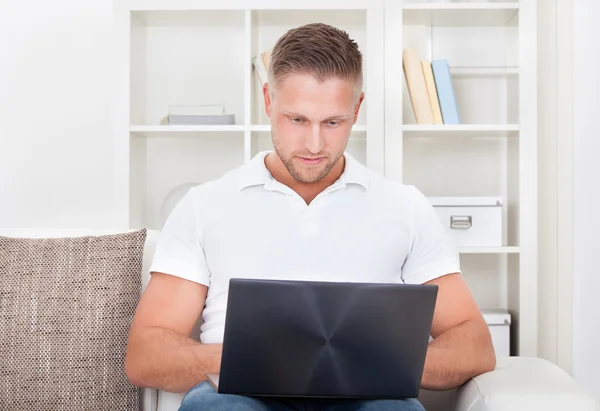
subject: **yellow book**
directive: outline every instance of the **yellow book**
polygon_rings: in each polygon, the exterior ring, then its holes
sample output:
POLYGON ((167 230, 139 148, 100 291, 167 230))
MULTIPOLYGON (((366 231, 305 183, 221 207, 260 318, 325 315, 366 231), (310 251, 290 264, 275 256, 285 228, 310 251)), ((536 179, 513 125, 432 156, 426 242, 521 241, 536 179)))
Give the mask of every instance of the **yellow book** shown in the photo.
POLYGON ((412 48, 403 49, 403 69, 412 106, 417 124, 434 124, 431 106, 425 81, 423 70, 420 63, 420 59, 416 50, 412 48))
POLYGON ((268 50, 261 53, 261 57, 264 65, 267 71, 269 70, 270 63, 272 50, 268 50))
POLYGON ((443 124, 443 120, 436 87, 433 73, 430 61, 423 60, 421 63, 424 76, 430 104, 432 111, 433 116, 434 124, 443 124))

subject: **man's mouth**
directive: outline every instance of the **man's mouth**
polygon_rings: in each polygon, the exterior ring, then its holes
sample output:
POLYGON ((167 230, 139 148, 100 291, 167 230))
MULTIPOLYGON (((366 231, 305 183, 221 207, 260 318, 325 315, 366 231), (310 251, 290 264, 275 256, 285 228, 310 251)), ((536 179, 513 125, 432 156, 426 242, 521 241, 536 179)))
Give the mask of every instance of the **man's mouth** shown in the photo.
POLYGON ((320 163, 325 158, 321 157, 315 158, 303 157, 299 157, 299 158, 304 164, 309 165, 315 165, 320 163))

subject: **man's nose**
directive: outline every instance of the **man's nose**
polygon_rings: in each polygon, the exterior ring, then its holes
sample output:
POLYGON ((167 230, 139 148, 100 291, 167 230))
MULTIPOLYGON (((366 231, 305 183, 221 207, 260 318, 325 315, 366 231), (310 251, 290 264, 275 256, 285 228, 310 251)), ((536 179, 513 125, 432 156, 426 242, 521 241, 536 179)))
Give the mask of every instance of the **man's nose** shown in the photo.
POLYGON ((306 147, 311 153, 315 154, 321 152, 324 146, 324 142, 321 133, 321 129, 320 124, 316 124, 311 127, 309 134, 306 138, 306 142, 305 143, 306 147))

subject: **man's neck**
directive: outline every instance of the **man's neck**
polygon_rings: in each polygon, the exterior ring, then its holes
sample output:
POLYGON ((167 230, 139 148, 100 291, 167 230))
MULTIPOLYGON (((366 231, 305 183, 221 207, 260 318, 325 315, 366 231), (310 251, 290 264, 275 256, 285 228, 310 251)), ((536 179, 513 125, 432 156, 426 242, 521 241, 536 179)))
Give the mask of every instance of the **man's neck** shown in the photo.
POLYGON ((265 165, 275 180, 289 187, 301 196, 307 204, 311 203, 317 195, 336 182, 340 177, 343 172, 345 165, 345 157, 341 156, 325 178, 313 183, 305 183, 297 181, 288 171, 276 152, 272 151, 265 159, 265 165))

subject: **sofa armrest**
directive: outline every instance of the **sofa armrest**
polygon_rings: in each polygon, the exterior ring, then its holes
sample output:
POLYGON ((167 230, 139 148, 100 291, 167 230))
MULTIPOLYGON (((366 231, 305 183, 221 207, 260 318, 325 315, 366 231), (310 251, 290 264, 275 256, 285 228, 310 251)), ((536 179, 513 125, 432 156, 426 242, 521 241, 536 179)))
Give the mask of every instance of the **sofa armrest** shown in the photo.
POLYGON ((146 388, 142 388, 141 391, 141 411, 158 411, 158 392, 156 389, 146 388))
POLYGON ((455 411, 475 411, 534 410, 557 411, 561 410, 598 411, 598 405, 569 374, 554 364, 544 359, 524 357, 507 357, 498 359, 496 370, 483 374, 473 379, 456 391, 455 411))
POLYGON ((178 410, 185 395, 186 394, 180 393, 174 393, 161 390, 158 391, 157 406, 157 411, 176 411, 178 410))

